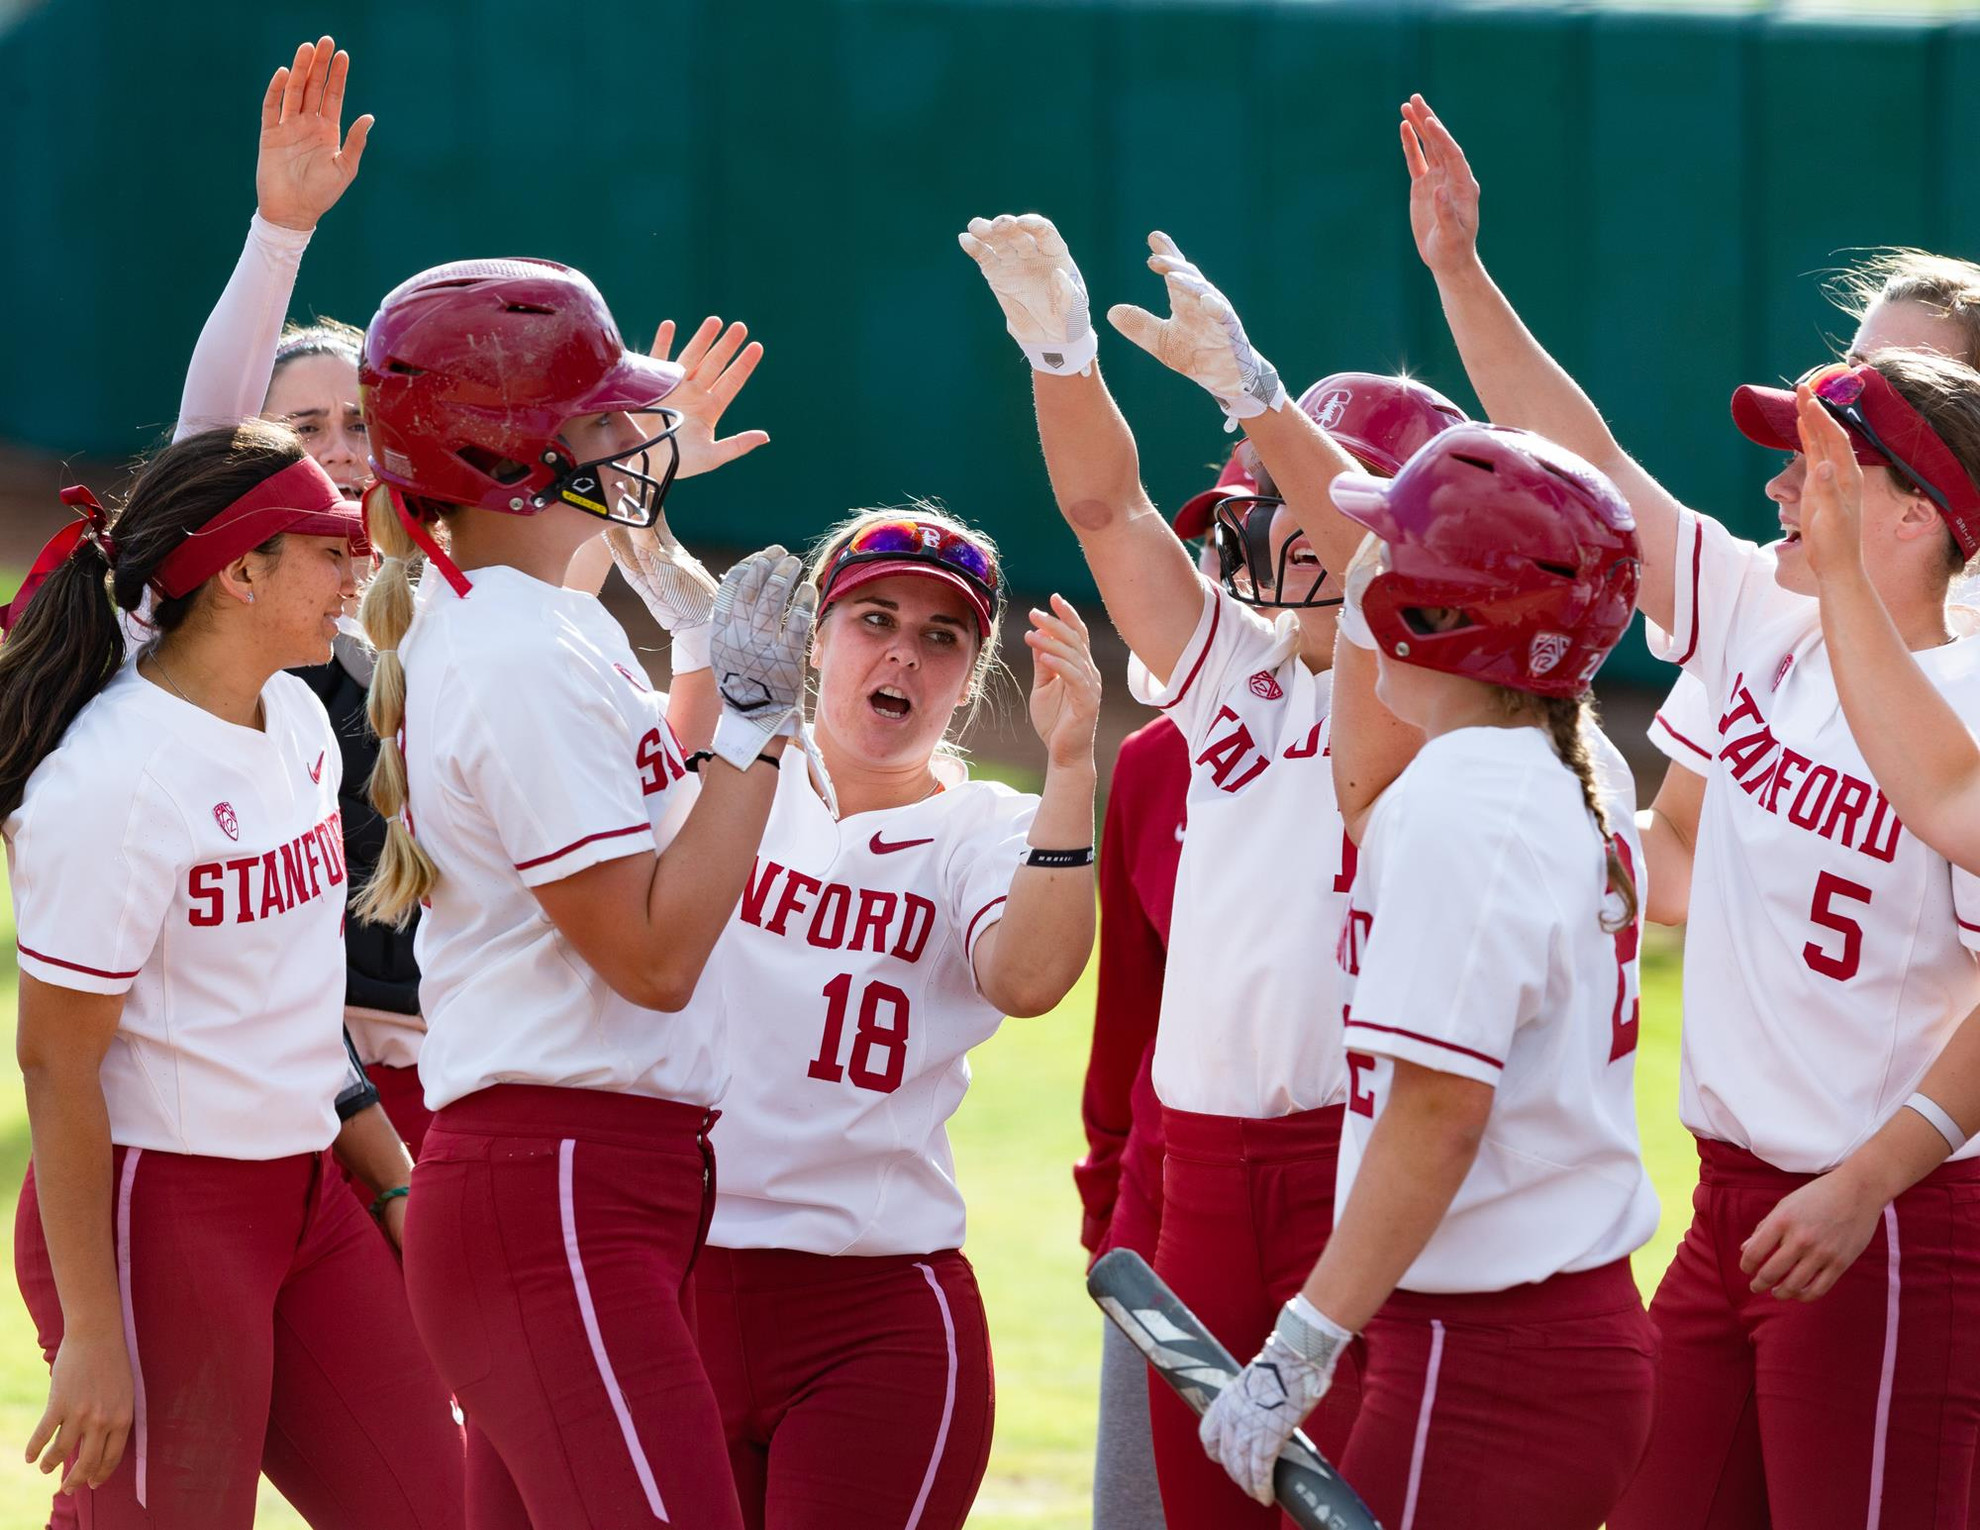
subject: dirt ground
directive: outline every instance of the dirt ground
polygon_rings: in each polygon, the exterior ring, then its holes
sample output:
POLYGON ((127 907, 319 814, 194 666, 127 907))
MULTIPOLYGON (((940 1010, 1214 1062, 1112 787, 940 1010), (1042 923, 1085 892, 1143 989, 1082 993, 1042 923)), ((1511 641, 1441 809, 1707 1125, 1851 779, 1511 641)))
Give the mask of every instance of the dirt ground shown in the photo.
MULTIPOLYGON (((59 459, 0 443, 0 569, 23 572, 44 540, 60 526, 67 514, 55 496, 61 485, 84 481, 106 500, 126 482, 126 464, 82 459, 59 459)), ((1023 613, 1036 597, 1020 590, 1010 605, 1003 656, 1017 684, 1005 679, 964 740, 973 755, 999 767, 1026 770, 1042 768, 1041 748, 1027 721, 1024 702, 1031 666, 1022 642, 1023 613)), ((1098 758, 1110 765, 1121 738, 1154 715, 1128 697, 1124 677, 1128 651, 1099 610, 1084 610, 1095 637, 1096 654, 1108 683, 1098 742, 1098 758)), ((1648 744, 1643 733, 1661 696, 1617 687, 1602 694, 1605 726, 1636 772, 1640 797, 1647 802, 1661 779, 1664 761, 1648 744)), ((667 672, 665 640, 638 601, 616 578, 609 582, 603 598, 626 629, 652 678, 663 685, 667 672)), ((711 566, 719 568, 742 549, 701 549, 711 566)))

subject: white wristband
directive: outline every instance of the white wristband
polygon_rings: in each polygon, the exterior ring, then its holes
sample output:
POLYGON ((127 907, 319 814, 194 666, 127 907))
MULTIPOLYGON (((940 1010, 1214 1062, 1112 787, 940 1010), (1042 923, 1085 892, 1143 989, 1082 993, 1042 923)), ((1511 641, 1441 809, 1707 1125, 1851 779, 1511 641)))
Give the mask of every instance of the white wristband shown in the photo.
POLYGON ((1916 1092, 1907 1099, 1905 1105, 1923 1118, 1936 1129, 1947 1142, 1951 1151, 1957 1151, 1967 1143, 1968 1136, 1941 1106, 1921 1092, 1916 1092))
POLYGON ((1097 354, 1098 332, 1090 326, 1084 334, 1060 346, 1038 346, 1019 340, 1018 344, 1035 370, 1055 375, 1088 374, 1097 354))
POLYGON ((709 669, 711 665, 711 642, 713 627, 712 622, 703 622, 671 632, 670 666, 672 675, 679 676, 709 669))

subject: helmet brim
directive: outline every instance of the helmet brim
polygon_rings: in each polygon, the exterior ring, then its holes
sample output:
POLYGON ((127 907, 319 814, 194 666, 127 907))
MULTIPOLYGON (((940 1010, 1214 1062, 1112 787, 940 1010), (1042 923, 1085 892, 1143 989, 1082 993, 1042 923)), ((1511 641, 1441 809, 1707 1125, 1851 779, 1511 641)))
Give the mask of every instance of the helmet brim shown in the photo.
POLYGON ((579 398, 575 415, 620 411, 636 413, 649 410, 660 403, 678 386, 685 376, 684 369, 674 362, 627 351, 595 386, 579 398))
POLYGON ((1396 540, 1396 527, 1388 499, 1391 480, 1370 473, 1349 471, 1337 474, 1329 484, 1329 492, 1335 506, 1342 514, 1387 542, 1396 540))

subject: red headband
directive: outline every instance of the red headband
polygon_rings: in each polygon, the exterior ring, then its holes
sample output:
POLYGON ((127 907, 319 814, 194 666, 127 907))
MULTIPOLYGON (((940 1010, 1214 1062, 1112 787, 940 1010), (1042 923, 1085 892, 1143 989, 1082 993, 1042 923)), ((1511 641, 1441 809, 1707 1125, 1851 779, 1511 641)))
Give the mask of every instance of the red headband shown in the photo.
POLYGON ((186 595, 220 570, 277 534, 291 532, 302 535, 345 538, 357 552, 368 552, 361 512, 354 502, 346 500, 323 468, 306 456, 260 482, 197 529, 162 562, 150 582, 167 599, 186 595))
MULTIPOLYGON (((1884 444, 1941 497, 1940 514, 1964 556, 1971 557, 1980 547, 1980 488, 1930 424, 1874 366, 1863 365, 1833 371, 1814 382, 1818 398, 1830 383, 1855 381, 1861 391, 1851 400, 1884 444)), ((1732 405, 1735 422, 1741 432, 1759 444, 1791 452, 1800 451, 1795 392, 1747 385, 1736 390, 1732 405)), ((1841 420, 1859 463, 1892 467, 1901 481, 1907 475, 1857 429, 1841 420)))

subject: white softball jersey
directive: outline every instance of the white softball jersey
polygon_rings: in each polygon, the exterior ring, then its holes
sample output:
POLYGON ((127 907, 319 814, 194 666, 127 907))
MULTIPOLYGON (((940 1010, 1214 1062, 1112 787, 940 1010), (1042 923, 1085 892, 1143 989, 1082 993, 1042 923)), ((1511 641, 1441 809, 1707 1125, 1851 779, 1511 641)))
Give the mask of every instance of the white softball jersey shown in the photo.
POLYGON ((264 729, 233 725, 152 684, 127 664, 83 710, 29 779, 22 804, 5 824, 21 971, 55 987, 126 998, 101 1074, 113 1142, 134 1148, 244 1160, 263 1160, 322 1150, 337 1134, 336 1098, 348 1075, 343 1036, 345 869, 338 797, 340 750, 322 706, 300 680, 278 673, 262 691, 264 729))
MULTIPOLYGON (((1684 983, 1680 1116, 1693 1133, 1730 1142, 1787 1171, 1813 1173, 1831 1168, 1870 1136, 1910 1094, 1960 1020, 1980 1001, 1980 884, 1906 832, 1871 775, 1844 719, 1822 636, 1818 601, 1780 588, 1765 550, 1737 539, 1711 518, 1685 512, 1676 541, 1676 607, 1662 655, 1683 663, 1706 694, 1711 764, 1694 861, 1684 983)), ((1980 722, 1980 637, 1968 636, 1913 656, 1961 717, 1980 722)), ((1979 1138, 1955 1157, 1980 1152, 1979 1138)))
MULTIPOLYGON (((1444 1219, 1400 1282, 1401 1289, 1432 1293, 1493 1292, 1611 1263, 1646 1243, 1658 1223, 1658 1202, 1642 1162, 1634 1110, 1640 923, 1608 931, 1624 906, 1608 886, 1604 846, 1576 779, 1539 728, 1473 727, 1432 738, 1380 799, 1371 814, 1338 951, 1350 1000, 1345 1032, 1351 1078, 1335 1204, 1346 1206, 1372 1131, 1390 1099, 1395 1060, 1485 1083, 1496 1092, 1480 1148, 1444 1219)), ((1601 791, 1626 865, 1641 887, 1642 852, 1632 826, 1633 782, 1621 756, 1599 732, 1590 739, 1601 791)))
POLYGON ((1700 775, 1710 775, 1716 733, 1710 699, 1701 680, 1689 672, 1683 672, 1655 714, 1646 734, 1655 747, 1674 763, 1700 775))
POLYGON ((970 1085, 968 1051, 994 1034, 1003 1016, 976 988, 972 963, 976 943, 998 922, 1039 801, 994 782, 970 780, 960 761, 937 758, 942 789, 918 804, 834 818, 811 783, 805 758, 795 748, 785 753, 771 818, 744 895, 712 963, 734 1042, 737 1069, 714 1131, 718 1194, 708 1241, 719 1247, 788 1249, 830 1255, 919 1254, 962 1246, 966 1217, 945 1127, 970 1085))
POLYGON ((1340 927, 1356 856, 1336 807, 1328 735, 1332 673, 1313 673, 1300 661, 1298 620, 1289 611, 1270 624, 1207 580, 1198 626, 1165 682, 1158 682, 1138 659, 1130 663, 1129 686, 1136 699, 1165 712, 1185 735, 1191 764, 1185 804, 1189 831, 1182 845, 1152 1077, 1160 1100, 1176 1110, 1251 1119, 1271 1118, 1339 1103, 1345 1092, 1338 974, 1326 947, 1340 927))
POLYGON ((434 577, 400 649, 408 680, 403 736, 411 829, 440 872, 415 940, 427 1034, 418 1059, 426 1103, 433 1110, 494 1084, 519 1083, 608 1090, 706 1105, 720 1098, 728 1074, 720 1017, 714 1006, 693 1004, 676 1015, 639 1007, 614 992, 547 917, 532 891, 606 861, 667 846, 698 791, 667 720, 665 695, 652 691, 620 627, 592 596, 546 584, 510 567, 472 570, 466 597, 434 577))

